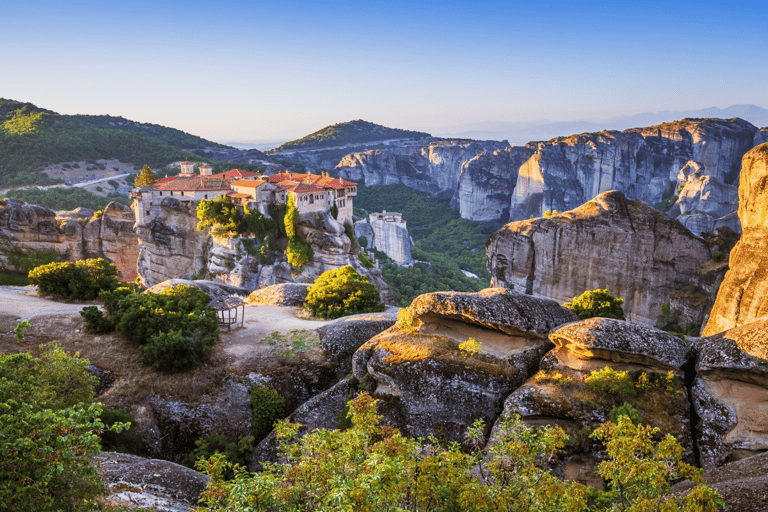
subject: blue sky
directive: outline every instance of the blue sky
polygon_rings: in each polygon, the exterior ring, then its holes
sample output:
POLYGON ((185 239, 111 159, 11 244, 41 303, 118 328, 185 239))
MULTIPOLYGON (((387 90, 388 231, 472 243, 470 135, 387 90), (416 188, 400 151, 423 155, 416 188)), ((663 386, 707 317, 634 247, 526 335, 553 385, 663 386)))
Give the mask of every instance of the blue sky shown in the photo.
POLYGON ((394 127, 424 130, 437 135, 462 125, 500 121, 603 119, 648 111, 681 110, 749 103, 768 108, 768 1, 691 2, 687 1, 540 2, 366 1, 295 1, 273 2, 221 0, 86 1, 0 0, 0 97, 29 102, 65 114, 109 114, 178 128, 217 141, 288 140, 337 122, 362 119, 394 127))

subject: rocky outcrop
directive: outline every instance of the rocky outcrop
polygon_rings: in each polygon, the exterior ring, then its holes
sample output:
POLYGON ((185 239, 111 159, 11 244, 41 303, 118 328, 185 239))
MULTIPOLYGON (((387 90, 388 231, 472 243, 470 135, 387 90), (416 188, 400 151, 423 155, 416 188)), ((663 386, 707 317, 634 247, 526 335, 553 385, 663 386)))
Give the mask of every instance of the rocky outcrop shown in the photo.
POLYGON ((756 147, 744 156, 739 188, 739 207, 738 212, 742 227, 742 236, 730 254, 729 269, 720 287, 703 334, 709 336, 768 315, 768 303, 765 299, 768 294, 768 143, 756 147))
POLYGON ((461 442, 466 429, 475 419, 482 418, 489 424, 498 416, 505 397, 537 369, 540 358, 552 346, 546 338, 547 326, 575 318, 571 312, 550 301, 517 295, 506 290, 486 290, 477 294, 453 293, 426 294, 416 299, 409 309, 414 327, 393 327, 368 341, 353 355, 353 373, 358 380, 374 387, 374 396, 382 400, 380 410, 386 419, 409 435, 422 436, 439 430, 447 440, 461 442))
POLYGON ((687 229, 696 234, 704 232, 713 232, 715 228, 721 225, 727 225, 727 220, 723 218, 736 211, 738 207, 738 187, 734 185, 727 185, 710 176, 702 176, 685 182, 675 206, 669 213, 680 221, 687 229))
POLYGON ((510 146, 506 141, 463 142, 455 141, 434 141, 420 145, 400 146, 390 149, 380 149, 350 154, 341 159, 336 168, 341 175, 352 180, 364 180, 366 185, 402 184, 431 194, 452 197, 456 189, 463 164, 481 153, 491 152, 510 146))
POLYGON ((177 512, 181 510, 189 510, 196 506, 201 494, 209 481, 208 477, 189 468, 164 460, 150 459, 122 453, 104 452, 92 459, 101 474, 106 478, 108 486, 104 499, 111 507, 124 507, 128 510, 141 509, 151 509, 160 512, 177 512))
POLYGON ((730 459, 737 459, 768 450, 768 357, 768 319, 762 319, 695 342, 693 346, 696 357, 696 378, 693 388, 694 405, 700 418, 699 425, 699 441, 702 463, 705 467, 717 466, 730 459))
POLYGON ((335 369, 336 373, 339 378, 349 374, 352 369, 352 356, 357 349, 370 339, 394 325, 397 320, 396 307, 380 313, 365 313, 343 317, 329 324, 324 325, 317 329, 321 345, 325 353, 326 358, 335 369))
MULTIPOLYGON (((763 512, 768 509, 768 454, 764 453, 741 460, 729 463, 717 468, 712 468, 704 473, 704 483, 710 487, 716 489, 725 502, 728 510, 743 512, 763 512)), ((685 495, 695 485, 689 480, 674 485, 671 489, 672 493, 685 495)))
POLYGON ((302 306, 306 298, 310 284, 306 283, 284 283, 266 287, 252 292, 247 299, 247 303, 252 304, 259 304, 289 306, 302 306))
POLYGON ((486 246, 486 253, 493 286, 507 287, 523 293, 552 298, 562 304, 587 290, 606 289, 624 300, 624 310, 629 320, 654 325, 663 305, 674 293, 689 286, 699 289, 708 300, 699 306, 698 321, 702 320, 712 301, 722 276, 722 268, 711 271, 707 265, 716 249, 707 242, 695 236, 678 222, 637 200, 629 200, 619 191, 610 191, 602 194, 576 209, 546 218, 540 218, 510 223, 492 235, 486 246))
POLYGON ((225 284, 220 282, 204 280, 195 280, 173 279, 158 284, 148 289, 147 292, 159 294, 168 289, 180 285, 195 287, 207 293, 211 299, 223 297, 228 297, 232 295, 238 295, 242 297, 248 296, 248 291, 245 289, 225 284))
POLYGON ((31 205, 15 199, 3 199, 0 203, 0 268, 12 271, 21 271, 43 254, 52 254, 60 261, 73 261, 95 258, 103 258, 117 266, 122 281, 134 281, 137 275, 136 264, 138 256, 137 237, 133 230, 135 220, 132 210, 124 204, 115 202, 109 203, 100 216, 96 217, 94 211, 82 208, 68 212, 64 211, 56 212, 38 205, 31 205))
POLYGON ((511 147, 506 143, 461 143, 445 141, 421 148, 413 147, 371 151, 347 155, 336 168, 345 176, 355 180, 365 179, 366 184, 402 183, 417 189, 452 199, 452 205, 460 209, 462 217, 477 220, 516 220, 542 216, 546 210, 568 210, 607 190, 621 190, 627 197, 655 204, 672 195, 679 184, 678 174, 686 166, 698 166, 700 176, 708 176, 713 186, 737 185, 741 158, 762 135, 748 122, 737 118, 728 120, 712 119, 689 119, 645 128, 582 134, 556 138, 546 142, 530 142, 523 147, 511 147))
MULTIPOLYGON (((561 476, 588 484, 602 486, 602 480, 595 472, 598 462, 605 459, 604 447, 587 436, 601 423, 608 420, 613 408, 632 404, 643 423, 660 428, 662 432, 672 434, 682 445, 689 463, 694 461, 693 442, 689 412, 690 408, 682 367, 688 362, 689 348, 684 341, 663 331, 622 321, 602 318, 592 319, 568 324, 552 332, 549 337, 556 347, 543 358, 540 371, 518 388, 506 399, 502 416, 520 415, 524 423, 530 426, 545 424, 561 426, 572 439, 555 466, 561 476), (628 371, 626 387, 598 387, 586 378, 606 367, 619 371, 628 371)), ((494 427, 489 443, 495 443, 499 423, 494 427)))
MULTIPOLYGON (((284 254, 280 252, 264 257, 252 248, 256 239, 224 239, 213 237, 207 229, 202 231, 197 229, 196 203, 167 197, 153 206, 150 214, 143 216, 144 221, 136 225, 139 241, 140 254, 138 264, 139 275, 147 287, 171 279, 203 276, 251 291, 276 284, 296 282, 311 283, 324 271, 350 265, 379 289, 383 303, 393 303, 394 295, 382 279, 380 269, 365 269, 357 257, 358 245, 347 237, 344 227, 328 213, 311 213, 302 215, 298 228, 299 233, 312 247, 315 255, 296 273, 287 262, 284 254)), ((276 242, 276 247, 285 247, 287 240, 276 242)))
POLYGON ((384 253, 399 265, 410 265, 413 261, 411 254, 411 240, 408 233, 407 224, 400 213, 383 211, 383 213, 371 213, 368 222, 360 221, 356 223, 355 231, 356 237, 359 230, 361 234, 370 233, 369 243, 376 249, 384 253))

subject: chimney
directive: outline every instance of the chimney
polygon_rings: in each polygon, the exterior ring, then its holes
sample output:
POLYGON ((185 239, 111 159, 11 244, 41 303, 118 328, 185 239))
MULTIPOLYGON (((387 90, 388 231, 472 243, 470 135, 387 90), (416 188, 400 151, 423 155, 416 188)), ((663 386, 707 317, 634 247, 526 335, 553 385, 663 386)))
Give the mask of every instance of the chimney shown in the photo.
POLYGON ((341 184, 343 185, 344 184, 343 177, 340 177, 339 179, 341 184))

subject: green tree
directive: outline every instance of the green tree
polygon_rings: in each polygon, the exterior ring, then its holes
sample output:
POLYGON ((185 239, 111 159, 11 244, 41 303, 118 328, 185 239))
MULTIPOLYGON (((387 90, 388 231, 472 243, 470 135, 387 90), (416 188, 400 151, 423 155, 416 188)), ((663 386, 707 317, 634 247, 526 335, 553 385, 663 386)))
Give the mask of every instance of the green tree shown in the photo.
POLYGON ((285 217, 284 215, 284 222, 287 235, 289 239, 294 239, 298 236, 297 231, 298 224, 300 220, 300 215, 296 207, 292 194, 287 194, 285 217))
POLYGON ((149 166, 144 165, 134 181, 134 185, 137 187, 146 186, 151 186, 156 182, 158 178, 156 174, 151 170, 149 166))
POLYGON ((304 306, 312 315, 328 318, 336 318, 347 315, 366 312, 383 311, 384 307, 380 302, 380 295, 378 290, 370 283, 366 277, 360 276, 352 266, 346 266, 341 268, 327 271, 320 275, 308 291, 304 306))
POLYGON ((572 302, 568 302, 563 305, 570 309, 582 319, 597 317, 611 318, 615 319, 624 320, 625 318, 624 312, 622 307, 623 299, 617 298, 606 289, 594 289, 596 290, 586 291, 579 296, 574 298, 572 302))
MULTIPOLYGON (((10 512, 95 510, 98 506, 96 499, 105 489, 105 482, 100 478, 97 468, 91 465, 89 458, 100 451, 98 433, 106 428, 100 419, 102 405, 92 403, 94 379, 87 371, 89 362, 77 356, 70 357, 54 344, 43 346, 43 356, 37 359, 26 353, 12 354, 0 353, 0 504, 10 512)), ((118 423, 111 429, 118 432, 126 426, 118 423)))
POLYGON ((97 298, 101 291, 111 291, 118 287, 117 270, 116 266, 103 259, 91 259, 74 262, 67 262, 51 263, 34 268, 28 274, 30 281, 38 286, 41 292, 68 299, 80 299, 89 300, 97 298))

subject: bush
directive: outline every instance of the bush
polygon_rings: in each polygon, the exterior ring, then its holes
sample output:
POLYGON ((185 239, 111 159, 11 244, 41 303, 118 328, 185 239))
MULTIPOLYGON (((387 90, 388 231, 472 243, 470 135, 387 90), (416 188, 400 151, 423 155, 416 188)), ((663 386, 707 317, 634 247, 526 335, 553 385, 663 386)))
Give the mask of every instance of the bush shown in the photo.
POLYGON ((75 300, 91 300, 97 298, 101 291, 111 291, 118 287, 117 268, 103 259, 91 259, 83 261, 58 263, 52 263, 37 267, 29 272, 29 278, 32 283, 38 285, 41 292, 63 298, 75 300))
POLYGON ((635 397, 637 394, 633 380, 628 371, 616 371, 607 366, 600 370, 593 371, 585 379, 585 383, 588 389, 594 393, 599 394, 607 393, 619 396, 625 398, 635 397))
POLYGON ((617 298, 606 289, 595 289, 597 290, 586 291, 577 297, 574 297, 573 302, 568 302, 563 305, 570 309, 582 319, 597 317, 603 317, 624 320, 625 318, 624 312, 622 307, 623 299, 617 298))
POLYGON ((125 409, 112 409, 104 408, 101 413, 100 418, 106 427, 111 427, 114 425, 122 423, 130 426, 130 428, 121 432, 117 432, 110 430, 106 430, 100 434, 102 451, 108 451, 132 454, 142 456, 146 455, 146 447, 142 439, 136 432, 134 419, 125 409))
POLYGON ((380 293, 366 278, 361 276, 350 265, 341 268, 324 272, 309 289, 304 306, 312 315, 331 319, 358 313, 383 311, 384 307, 380 302, 380 293))
POLYGON ((609 418, 612 423, 618 423, 619 417, 626 416, 631 421, 633 425, 640 425, 641 419, 639 412, 629 403, 625 402, 622 406, 617 406, 613 407, 609 414, 609 418))
POLYGON ((254 386, 251 391, 250 402, 253 414, 252 427, 252 434, 255 443, 262 441, 272 430, 276 421, 282 419, 285 415, 285 399, 275 391, 265 386, 254 386))
POLYGON ((181 330, 171 330, 167 332, 160 332, 150 337, 149 342, 144 344, 139 347, 143 362, 156 370, 172 373, 184 372, 200 366, 209 359, 215 341, 209 337, 203 338, 197 331, 187 336, 182 335, 181 330))
MULTIPOLYGON (((222 434, 217 434, 213 433, 195 441, 196 448, 185 458, 185 466, 194 467, 196 462, 200 459, 207 459, 216 454, 223 454, 228 464, 237 465, 246 468, 253 458, 254 439, 251 435, 238 439, 222 434)), ((230 467, 225 476, 225 480, 232 480, 235 476, 234 470, 230 467)))
POLYGON ((366 268, 374 268, 374 263, 362 252, 358 254, 358 258, 362 265, 366 268))
POLYGON ((105 318, 101 310, 96 306, 87 306, 81 310, 80 315, 85 319, 84 327, 86 331, 92 334, 102 334, 114 331, 115 326, 110 320, 105 318))
POLYGON ((725 259, 725 253, 722 251, 716 251, 713 255, 712 259, 716 262, 723 262, 725 259))
POLYGON ((285 252, 288 263, 297 268, 301 268, 305 264, 311 259, 314 253, 312 248, 307 242, 300 238, 291 238, 285 252))

